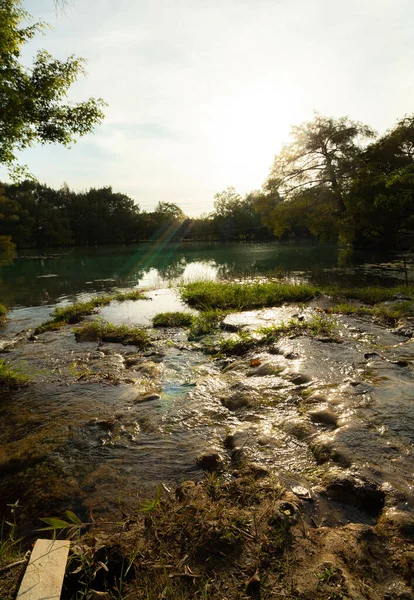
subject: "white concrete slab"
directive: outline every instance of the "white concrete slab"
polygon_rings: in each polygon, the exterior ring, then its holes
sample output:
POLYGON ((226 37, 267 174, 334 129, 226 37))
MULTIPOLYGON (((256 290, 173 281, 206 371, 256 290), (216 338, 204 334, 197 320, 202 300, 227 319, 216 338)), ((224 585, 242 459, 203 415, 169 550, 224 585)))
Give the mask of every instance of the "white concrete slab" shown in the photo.
POLYGON ((59 600, 66 568, 66 564, 70 545, 70 541, 64 540, 53 540, 38 539, 32 551, 30 560, 23 579, 17 596, 17 600, 59 600))

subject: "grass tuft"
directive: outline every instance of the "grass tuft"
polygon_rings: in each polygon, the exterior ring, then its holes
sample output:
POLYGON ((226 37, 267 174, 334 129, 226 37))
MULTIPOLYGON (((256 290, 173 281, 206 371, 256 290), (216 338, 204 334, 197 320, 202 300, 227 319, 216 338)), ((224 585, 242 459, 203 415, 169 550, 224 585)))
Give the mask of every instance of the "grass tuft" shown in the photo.
POLYGON ((6 306, 2 304, 0 304, 0 325, 4 323, 6 321, 7 315, 8 310, 6 306))
POLYGON ((225 310, 232 309, 241 310, 251 308, 280 305, 284 302, 301 302, 309 300, 320 294, 320 290, 313 285, 301 284, 295 285, 275 282, 251 284, 244 284, 221 282, 196 282, 183 286, 180 291, 181 296, 188 304, 204 311, 210 309, 219 308, 225 310))
POLYGON ((65 307, 57 307, 52 314, 52 319, 43 323, 35 329, 35 334, 40 334, 47 331, 59 329, 67 324, 74 324, 80 322, 83 317, 94 313, 100 307, 107 305, 112 301, 112 297, 108 296, 93 297, 90 301, 84 302, 78 302, 65 307))
POLYGON ((147 299, 147 297, 139 290, 130 290, 132 291, 124 292, 120 292, 116 294, 113 296, 113 300, 115 300, 119 302, 135 300, 147 299))
POLYGON ((78 342, 97 341, 120 343, 128 345, 135 345, 142 348, 150 345, 150 338, 145 330, 135 327, 129 327, 125 325, 118 326, 107 323, 101 320, 96 320, 93 322, 86 322, 79 328, 75 330, 75 337, 78 342))
POLYGON ((191 314, 183 312, 166 312, 157 314, 153 319, 153 327, 188 327, 192 326, 195 317, 191 314))
POLYGON ((26 385, 29 381, 28 377, 20 373, 8 365, 3 358, 0 362, 0 385, 11 388, 18 388, 26 385))

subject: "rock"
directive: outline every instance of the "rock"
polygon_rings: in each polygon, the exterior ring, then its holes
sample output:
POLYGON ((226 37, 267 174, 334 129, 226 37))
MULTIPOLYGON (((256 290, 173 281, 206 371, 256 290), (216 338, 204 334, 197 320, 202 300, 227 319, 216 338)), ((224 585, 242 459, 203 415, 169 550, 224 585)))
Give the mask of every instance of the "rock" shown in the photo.
POLYGON ((292 383, 296 385, 301 385, 309 383, 311 380, 311 378, 304 374, 292 374, 289 378, 291 382, 292 383))
POLYGON ((373 481, 360 475, 354 475, 349 472, 334 471, 325 475, 325 495, 330 499, 360 507, 371 513, 376 514, 381 511, 384 505, 385 497, 384 491, 373 481))
POLYGON ((259 479, 269 477, 270 473, 270 471, 264 466, 258 463, 248 463, 248 468, 251 473, 256 480, 259 479))
POLYGON ((274 355, 279 355, 281 352, 279 348, 277 346, 273 345, 267 349, 267 351, 268 353, 274 355))
POLYGON ((338 420, 338 416, 332 411, 328 408, 320 408, 322 409, 312 410, 308 414, 312 422, 321 424, 331 426, 337 427, 338 420))
POLYGON ((292 492, 297 496, 302 499, 308 500, 311 501, 313 500, 310 491, 306 488, 302 486, 295 486, 293 487, 292 488, 292 492))
POLYGON ((286 420, 283 424, 283 431, 299 440, 303 440, 308 438, 314 434, 316 429, 308 422, 304 419, 297 418, 295 419, 290 419, 286 420))
POLYGON ((285 354, 285 358, 289 360, 295 360, 301 357, 300 356, 298 353, 292 352, 288 352, 290 353, 285 354))
POLYGON ((227 435, 223 442, 224 447, 231 450, 238 446, 244 445, 248 439, 249 433, 246 431, 240 430, 242 431, 236 431, 233 433, 227 435))
POLYGON ((146 376, 151 378, 156 377, 160 375, 160 369, 159 365, 152 361, 148 361, 139 365, 137 369, 135 370, 141 375, 146 376))
POLYGON ((102 352, 100 351, 90 352, 89 358, 92 360, 96 360, 101 359, 105 357, 105 354, 102 352))
POLYGON ((160 395, 156 393, 152 393, 154 394, 147 394, 143 396, 138 396, 133 402, 134 404, 138 404, 150 401, 152 401, 160 399, 160 395))
POLYGON ((223 370, 223 373, 226 373, 232 371, 238 370, 242 370, 246 368, 246 364, 244 361, 240 360, 235 360, 237 361, 232 361, 231 363, 226 365, 223 370))
POLYGON ((247 373, 247 376, 267 376, 274 375, 278 373, 280 373, 281 369, 280 367, 276 365, 272 365, 271 363, 264 363, 259 366, 251 371, 247 373))
POLYGON ((369 353, 366 353, 364 354, 364 358, 368 360, 369 359, 376 358, 376 357, 380 358, 380 357, 377 353, 373 352, 369 353))
POLYGON ((323 464, 331 460, 345 468, 349 468, 351 466, 352 462, 349 456, 344 452, 334 446, 332 440, 322 439, 324 440, 317 440, 310 443, 310 448, 318 464, 323 464))
POLYGON ((398 509, 393 507, 384 510, 378 522, 378 529, 384 530, 388 533, 392 532, 397 533, 408 539, 414 539, 414 516, 412 513, 398 509))
POLYGON ((93 420, 88 422, 87 425, 91 426, 95 426, 107 431, 111 431, 116 423, 116 419, 114 418, 111 418, 107 419, 99 419, 93 420))
POLYGON ((390 363, 396 365, 400 367, 408 367, 409 363, 407 361, 403 360, 397 360, 395 361, 390 361, 390 363))
POLYGON ((198 457, 196 463, 198 467, 205 471, 212 472, 217 471, 221 471, 223 468, 223 460, 218 452, 213 451, 204 453, 198 457))

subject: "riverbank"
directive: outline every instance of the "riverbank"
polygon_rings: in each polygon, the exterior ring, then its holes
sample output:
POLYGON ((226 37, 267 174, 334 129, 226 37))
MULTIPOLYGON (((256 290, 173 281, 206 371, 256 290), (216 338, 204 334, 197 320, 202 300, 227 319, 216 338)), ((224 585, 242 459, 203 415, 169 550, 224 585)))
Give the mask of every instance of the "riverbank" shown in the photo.
MULTIPOLYGON (((235 286, 225 288, 239 303, 230 307, 219 293, 220 284, 204 284, 203 298, 195 284, 184 289, 183 298, 197 298, 199 314, 183 309, 193 319, 146 331, 148 342, 143 348, 95 338, 84 341, 76 331, 97 318, 87 315, 79 325, 68 325, 36 335, 27 328, 14 336, 12 326, 2 348, 8 365, 30 377, 30 384, 15 391, 2 390, 0 407, 2 420, 0 459, 2 511, 6 515, 6 504, 21 499, 22 521, 31 529, 42 526, 39 517, 65 516, 65 510, 71 510, 85 525, 71 523, 77 541, 69 573, 81 568, 68 578, 66 597, 87 594, 84 586, 114 597, 159 598, 318 598, 412 598, 412 545, 414 529, 412 484, 413 456, 413 293, 409 287, 385 292, 369 290, 354 295, 307 290, 299 305, 289 303, 288 289, 283 297, 269 299, 269 284, 255 287, 260 302, 253 310, 233 311, 250 306, 235 286), (206 285, 212 298, 222 298, 219 307, 207 302, 206 285)), ((127 300, 130 312, 155 311, 154 300, 127 300)), ((164 306, 179 303, 172 289, 160 294, 164 306)), ((110 305, 101 309, 101 318, 115 310, 110 305)))

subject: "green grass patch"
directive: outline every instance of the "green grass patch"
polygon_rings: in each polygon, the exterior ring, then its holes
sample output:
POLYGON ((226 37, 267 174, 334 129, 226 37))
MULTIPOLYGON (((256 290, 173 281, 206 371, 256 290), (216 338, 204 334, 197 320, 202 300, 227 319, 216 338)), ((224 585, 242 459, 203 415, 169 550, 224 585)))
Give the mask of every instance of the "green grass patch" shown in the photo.
POLYGON ((125 325, 118 326, 107 323, 101 320, 96 320, 93 322, 86 322, 79 328, 75 330, 75 334, 76 340, 80 342, 95 341, 100 341, 127 344, 135 345, 142 348, 150 345, 150 338, 145 330, 135 327, 129 327, 125 325))
POLYGON ((381 304, 374 306, 359 306, 354 304, 342 303, 335 306, 330 309, 330 312, 334 314, 353 315, 366 315, 373 316, 386 323, 393 324, 402 318, 407 317, 414 316, 414 301, 407 300, 405 301, 387 305, 381 304))
POLYGON ((8 310, 6 306, 2 304, 0 304, 0 325, 4 323, 6 321, 7 315, 8 310))
POLYGON ((391 288, 385 288, 378 286, 369 286, 354 288, 349 288, 329 287, 325 288, 324 292, 336 298, 341 298, 358 300, 369 305, 373 305, 381 302, 393 300, 396 296, 400 295, 405 297, 414 298, 414 285, 401 285, 391 288))
POLYGON ((245 309, 279 305, 285 302, 302 302, 307 301, 320 294, 320 289, 312 285, 302 284, 295 285, 276 282, 250 284, 245 284, 221 282, 195 282, 183 286, 180 290, 181 298, 192 306, 204 311, 210 309, 219 308, 225 310, 232 309, 241 310, 245 309))
POLYGON ((282 323, 278 325, 263 327, 254 332, 246 331, 240 331, 237 335, 220 340, 218 352, 217 355, 241 355, 246 353, 253 348, 271 344, 279 340, 282 336, 290 334, 299 335, 303 334, 315 337, 321 337, 332 336, 336 325, 335 321, 323 315, 315 315, 307 321, 301 321, 297 319, 292 319, 286 324, 282 323))
POLYGON ((193 322, 191 326, 189 340, 211 334, 217 327, 219 323, 229 312, 218 309, 211 309, 203 312, 193 318, 193 322))
POLYGON ((153 327, 182 327, 184 328, 189 327, 193 324, 194 315, 188 313, 182 312, 166 312, 157 314, 153 319, 153 327))
POLYGON ((146 299, 148 298, 141 292, 143 291, 135 290, 130 290, 132 291, 125 292, 121 292, 117 293, 113 296, 113 300, 115 300, 119 302, 127 301, 131 301, 146 299))
POLYGON ((57 307, 52 314, 52 319, 49 320, 43 323, 35 329, 35 334, 40 334, 46 331, 55 330, 59 329, 67 324, 74 324, 80 322, 83 317, 94 313, 99 308, 108 304, 112 301, 112 297, 108 296, 102 296, 98 297, 95 297, 86 302, 78 302, 65 307, 57 307))
POLYGON ((0 385, 11 388, 17 388, 21 387, 25 385, 29 382, 29 378, 16 370, 9 366, 3 358, 0 362, 0 385))

